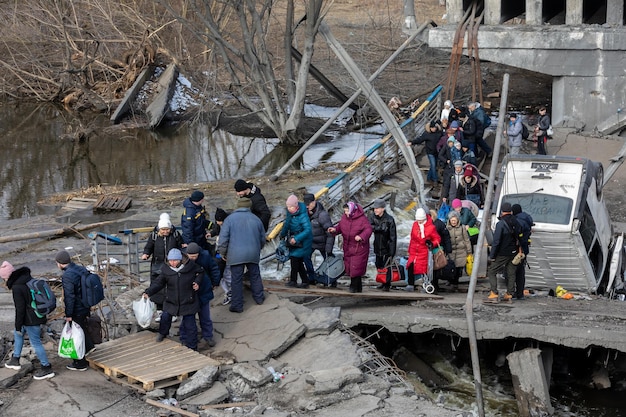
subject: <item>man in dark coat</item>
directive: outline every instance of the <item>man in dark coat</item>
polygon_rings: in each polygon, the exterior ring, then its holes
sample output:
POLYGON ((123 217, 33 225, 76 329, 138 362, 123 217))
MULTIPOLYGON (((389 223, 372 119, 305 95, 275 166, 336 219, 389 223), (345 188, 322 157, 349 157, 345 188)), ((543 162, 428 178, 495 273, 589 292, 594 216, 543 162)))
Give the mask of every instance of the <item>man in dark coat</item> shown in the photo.
POLYGON ((209 249, 209 245, 207 241, 207 229, 209 225, 206 209, 202 204, 204 200, 204 195, 201 191, 195 190, 190 197, 183 201, 183 212, 181 218, 181 223, 183 242, 183 247, 186 247, 189 243, 194 242, 198 244, 201 248, 209 249))
POLYGON ((202 279, 198 293, 200 303, 199 318, 202 339, 211 347, 215 346, 215 342, 213 338, 213 324, 210 313, 210 302, 214 297, 213 288, 218 286, 220 282, 220 271, 216 261, 208 250, 200 248, 196 243, 190 243, 187 248, 187 255, 189 259, 202 267, 205 272, 202 279))
MULTIPOLYGON (((329 256, 333 256, 333 248, 335 239, 333 235, 327 232, 327 229, 332 226, 332 222, 328 213, 320 202, 316 200, 314 194, 308 193, 303 195, 303 201, 307 208, 308 214, 310 219, 313 238, 312 251, 318 250, 321 254, 324 260, 329 256)), ((309 282, 316 282, 316 276, 313 264, 310 257, 304 259, 309 276, 309 282)), ((324 276, 320 278, 324 284, 328 283, 328 277, 324 276)), ((336 286, 336 281, 329 285, 336 286)))
POLYGON ((30 343, 34 350, 41 364, 41 368, 34 374, 33 378, 38 380, 51 378, 55 376, 41 341, 41 325, 47 322, 47 317, 39 317, 35 314, 35 310, 30 306, 31 300, 31 296, 26 283, 32 279, 31 272, 28 267, 22 267, 15 269, 9 262, 4 261, 0 267, 0 277, 6 281, 7 287, 12 293, 15 310, 14 343, 14 351, 9 361, 5 363, 5 367, 16 370, 21 370, 20 359, 23 346, 25 333, 27 333, 30 343))
POLYGON ((509 301, 512 299, 515 288, 515 282, 516 266, 512 262, 519 250, 518 240, 519 232, 521 228, 516 218, 512 214, 512 205, 506 201, 501 204, 501 215, 494 231, 492 247, 489 253, 487 274, 489 279, 490 289, 489 300, 497 301, 499 298, 497 286, 497 274, 503 272, 506 278, 507 284, 507 291, 502 300, 509 301))
MULTIPOLYGON (((66 322, 70 322, 74 321, 80 325, 84 331, 85 339, 85 356, 96 348, 87 330, 88 326, 87 320, 90 315, 90 308, 84 305, 82 301, 81 282, 82 276, 86 276, 89 272, 86 268, 71 261, 71 257, 67 251, 63 250, 56 254, 55 259, 57 266, 62 272, 62 284, 63 290, 66 322)), ((74 371, 85 371, 88 367, 88 363, 85 358, 77 360, 73 360, 72 364, 66 366, 67 369, 74 371)))
POLYGON ((462 123, 463 134, 463 138, 462 145, 467 147, 476 153, 476 138, 478 130, 477 129, 476 120, 470 117, 466 111, 462 111, 459 115, 459 119, 462 123))
POLYGON ((439 125, 435 121, 431 121, 425 126, 425 130, 423 134, 417 138, 409 142, 408 145, 417 145, 423 143, 425 144, 425 149, 429 162, 430 167, 427 176, 427 180, 436 183, 438 182, 437 165, 437 160, 438 154, 437 145, 442 133, 439 125))
POLYGON ((387 281, 378 287, 384 291, 390 291, 392 276, 392 261, 396 254, 397 240, 396 226, 394 218, 385 210, 386 204, 384 200, 380 199, 376 199, 373 203, 373 211, 369 216, 369 221, 372 227, 374 237, 374 241, 373 245, 375 257, 375 264, 377 269, 387 268, 387 281))
POLYGON ((155 341, 160 342, 169 334, 173 316, 182 316, 180 331, 180 343, 191 349, 197 350, 198 334, 195 317, 200 309, 199 299, 197 294, 204 275, 204 269, 192 261, 178 249, 170 249, 167 258, 167 265, 163 266, 157 280, 145 290, 143 297, 147 298, 165 287, 165 297, 163 307, 163 312, 159 325, 159 332, 155 341))
POLYGON ((242 179, 238 179, 235 183, 234 188, 239 198, 249 198, 251 201, 251 212, 257 216, 261 221, 266 232, 268 230, 271 217, 271 212, 259 187, 242 179))
POLYGON ((251 212, 251 200, 247 198, 240 198, 237 202, 237 209, 225 219, 220 232, 218 247, 218 251, 231 271, 231 288, 232 296, 229 311, 239 313, 243 312, 243 282, 244 270, 248 269, 252 297, 257 304, 263 304, 265 297, 259 266, 260 258, 260 253, 266 241, 264 226, 260 219, 251 212))
MULTIPOLYGON (((520 246, 525 256, 529 254, 530 237, 534 223, 531 215, 522 211, 522 208, 520 204, 512 204, 512 213, 517 220, 521 228, 521 234, 519 241, 520 246)), ((524 299, 525 275, 526 262, 525 259, 516 267, 516 273, 515 284, 516 282, 515 298, 520 300, 524 299)))

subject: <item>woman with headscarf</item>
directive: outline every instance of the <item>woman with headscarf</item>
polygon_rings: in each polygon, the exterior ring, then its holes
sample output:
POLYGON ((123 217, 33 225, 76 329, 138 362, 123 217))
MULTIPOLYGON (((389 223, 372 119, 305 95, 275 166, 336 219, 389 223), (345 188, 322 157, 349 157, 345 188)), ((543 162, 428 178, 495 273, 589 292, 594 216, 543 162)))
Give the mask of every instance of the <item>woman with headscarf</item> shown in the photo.
POLYGON ((366 271, 370 247, 369 246, 369 240, 372 233, 372 227, 361 206, 351 201, 343 205, 344 210, 344 214, 336 226, 328 228, 328 232, 332 234, 341 234, 343 238, 343 243, 345 274, 349 276, 351 280, 349 291, 353 293, 362 292, 362 277, 366 271))
POLYGON ((419 278, 428 273, 428 263, 429 251, 440 244, 441 239, 430 216, 426 214, 425 210, 421 207, 416 210, 415 221, 412 228, 408 250, 408 259, 407 263, 408 277, 408 284, 405 288, 406 291, 414 291, 415 275, 419 275, 419 278))

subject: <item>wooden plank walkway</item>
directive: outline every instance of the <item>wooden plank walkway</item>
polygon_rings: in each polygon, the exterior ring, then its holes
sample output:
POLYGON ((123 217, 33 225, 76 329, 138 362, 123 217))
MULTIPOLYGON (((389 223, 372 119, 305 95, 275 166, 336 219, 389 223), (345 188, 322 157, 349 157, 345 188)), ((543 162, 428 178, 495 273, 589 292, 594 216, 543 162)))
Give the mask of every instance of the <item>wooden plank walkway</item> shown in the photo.
POLYGON ((190 349, 173 340, 167 338, 161 342, 156 342, 156 333, 144 331, 97 345, 97 350, 86 357, 91 367, 102 371, 116 382, 125 383, 136 388, 141 388, 146 391, 178 384, 203 367, 211 365, 219 366, 219 362, 204 355, 190 349))
POLYGON ((383 299, 403 301, 429 300, 436 300, 443 299, 441 295, 428 294, 419 292, 420 287, 416 286, 416 291, 412 292, 408 292, 401 290, 393 290, 386 292, 381 290, 364 288, 362 293, 350 293, 347 289, 329 288, 320 288, 315 286, 311 286, 306 289, 290 287, 286 287, 283 283, 279 282, 263 281, 264 289, 270 292, 282 292, 306 295, 319 296, 348 297, 356 298, 383 299))
POLYGON ((114 211, 119 211, 123 212, 130 208, 132 204, 132 201, 130 197, 116 196, 110 196, 102 195, 95 204, 93 208, 93 213, 104 213, 114 211))

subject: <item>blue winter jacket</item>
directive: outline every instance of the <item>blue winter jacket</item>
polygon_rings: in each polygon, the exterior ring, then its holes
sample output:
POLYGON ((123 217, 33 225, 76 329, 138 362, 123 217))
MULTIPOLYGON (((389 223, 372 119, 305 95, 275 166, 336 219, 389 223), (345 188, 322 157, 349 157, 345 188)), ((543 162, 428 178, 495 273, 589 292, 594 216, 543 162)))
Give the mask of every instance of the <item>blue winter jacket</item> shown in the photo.
POLYGON ((247 208, 239 208, 227 217, 222 225, 219 237, 219 242, 218 251, 225 260, 227 265, 236 265, 250 263, 259 263, 260 259, 260 252, 266 241, 264 226, 260 219, 247 208))
POLYGON ((206 305, 214 298, 213 287, 219 285, 220 279, 220 271, 216 261, 215 260, 208 250, 201 249, 198 257, 194 262, 203 268, 205 272, 198 291, 198 295, 201 305, 206 305))
POLYGON ((81 281, 82 275, 87 273, 87 269, 72 262, 65 269, 62 275, 62 284, 64 297, 65 315, 66 317, 87 316, 90 312, 90 308, 84 306, 82 302, 81 281))
POLYGON ((181 223, 183 242, 187 244, 194 242, 198 244, 202 249, 207 247, 206 235, 209 222, 205 208, 201 205, 196 205, 187 197, 183 202, 184 209, 181 218, 181 223))
POLYGON ((288 241, 286 246, 289 248, 290 256, 301 258, 310 257, 312 252, 313 235, 312 230, 311 223, 306 206, 303 202, 298 202, 298 210, 293 214, 286 210, 286 216, 281 233, 281 238, 287 237, 289 240, 292 236, 296 241, 296 245, 291 247, 288 241))

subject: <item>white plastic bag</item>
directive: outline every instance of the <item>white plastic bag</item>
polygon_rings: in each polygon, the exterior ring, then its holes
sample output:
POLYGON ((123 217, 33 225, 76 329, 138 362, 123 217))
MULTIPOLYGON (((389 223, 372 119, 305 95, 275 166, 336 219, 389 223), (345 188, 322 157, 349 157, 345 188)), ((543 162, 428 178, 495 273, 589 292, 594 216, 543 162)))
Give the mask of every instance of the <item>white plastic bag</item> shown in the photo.
POLYGON ((549 136, 553 136, 554 132, 551 124, 546 131, 546 135, 549 136))
POLYGON ((139 300, 133 301, 133 310, 137 321, 139 325, 143 328, 149 327, 153 316, 156 310, 156 306, 155 303, 146 298, 141 297, 139 300))
POLYGON ((71 322, 66 322, 61 334, 61 338, 59 342, 58 355, 63 358, 74 359, 79 360, 83 358, 85 354, 85 339, 84 332, 80 325, 73 321, 71 322))

